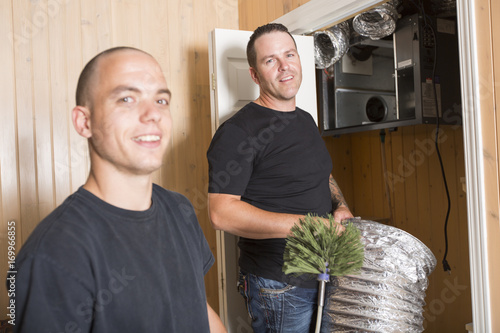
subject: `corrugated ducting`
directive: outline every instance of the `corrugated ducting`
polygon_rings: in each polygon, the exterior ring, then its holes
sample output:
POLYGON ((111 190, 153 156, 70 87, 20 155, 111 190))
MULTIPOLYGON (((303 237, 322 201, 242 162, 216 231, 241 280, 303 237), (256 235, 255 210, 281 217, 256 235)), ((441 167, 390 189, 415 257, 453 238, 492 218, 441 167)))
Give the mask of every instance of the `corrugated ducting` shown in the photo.
POLYGON ((428 286, 428 277, 436 265, 436 258, 424 244, 412 235, 400 229, 372 221, 352 219, 350 222, 360 229, 362 238, 365 245, 365 260, 360 274, 335 278, 327 289, 321 332, 402 332, 406 333, 423 332, 423 307, 425 303, 425 292, 428 286))
POLYGON ((361 35, 376 40, 390 35, 395 31, 397 19, 400 17, 397 9, 400 4, 401 0, 393 0, 355 16, 352 23, 354 30, 361 35))
POLYGON ((349 45, 350 30, 348 22, 343 22, 327 30, 314 32, 313 38, 314 36, 315 59, 316 67, 321 69, 328 68, 341 59, 348 49, 349 45))

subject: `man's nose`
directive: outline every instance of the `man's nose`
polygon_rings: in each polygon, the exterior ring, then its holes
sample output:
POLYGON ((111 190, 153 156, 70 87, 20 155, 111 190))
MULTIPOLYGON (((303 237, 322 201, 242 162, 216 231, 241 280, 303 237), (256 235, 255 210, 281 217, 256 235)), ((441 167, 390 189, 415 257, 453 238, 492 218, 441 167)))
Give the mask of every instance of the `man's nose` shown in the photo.
POLYGON ((143 122, 147 122, 151 121, 156 122, 160 121, 160 120, 162 116, 160 108, 159 110, 159 105, 154 101, 145 101, 142 110, 141 119, 143 122))
POLYGON ((280 71, 284 71, 288 70, 289 66, 288 61, 287 63, 286 59, 283 59, 279 60, 279 69, 280 71))

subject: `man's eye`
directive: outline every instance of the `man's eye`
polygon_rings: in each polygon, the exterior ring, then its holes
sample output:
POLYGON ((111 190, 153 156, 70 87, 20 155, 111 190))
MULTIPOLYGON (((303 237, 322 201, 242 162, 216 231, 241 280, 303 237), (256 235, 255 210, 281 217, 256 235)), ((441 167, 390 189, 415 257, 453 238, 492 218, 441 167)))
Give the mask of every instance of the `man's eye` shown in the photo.
POLYGON ((159 101, 158 99, 158 104, 167 105, 169 105, 169 101, 166 99, 160 99, 159 101))
POLYGON ((275 60, 273 59, 268 59, 266 62, 266 64, 269 64, 273 62, 275 60))
POLYGON ((124 97, 120 99, 120 102, 129 103, 133 102, 133 99, 131 97, 127 96, 128 97, 124 97))

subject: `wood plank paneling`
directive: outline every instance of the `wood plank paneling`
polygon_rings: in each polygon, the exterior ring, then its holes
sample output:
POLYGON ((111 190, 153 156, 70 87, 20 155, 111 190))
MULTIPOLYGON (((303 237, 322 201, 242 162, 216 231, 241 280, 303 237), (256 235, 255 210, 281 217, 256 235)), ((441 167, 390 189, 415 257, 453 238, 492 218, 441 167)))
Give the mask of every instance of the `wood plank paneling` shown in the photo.
POLYGON ((66 30, 65 19, 66 13, 64 5, 59 4, 54 8, 54 12, 49 23, 48 53, 50 85, 46 85, 48 90, 47 94, 51 99, 50 111, 51 131, 45 130, 50 136, 50 140, 46 143, 50 146, 52 153, 52 183, 54 201, 49 208, 49 212, 53 209, 54 205, 59 205, 71 192, 69 172, 69 133, 72 129, 70 118, 70 106, 67 93, 67 69, 65 35, 64 31, 66 30))
POLYGON ((332 162, 333 166, 332 171, 333 176, 339 186, 350 209, 353 210, 355 205, 353 193, 354 193, 354 182, 352 176, 353 175, 352 168, 352 161, 351 136, 342 136, 337 138, 329 137, 324 138, 326 146, 332 158, 332 162))
MULTIPOLYGON (((7 228, 9 222, 14 221, 16 228, 16 250, 21 244, 20 206, 18 180, 19 171, 17 167, 17 125, 15 80, 15 47, 24 40, 24 36, 14 34, 13 23, 13 3, 9 1, 0 1, 0 8, 1 17, 0 22, 0 35, 2 47, 0 49, 0 62, 2 66, 2 76, 0 80, 0 98, 3 102, 2 119, 0 123, 0 216, 0 280, 4 282, 8 271, 7 260, 8 253, 7 242, 7 228)), ((5 310, 7 306, 7 288, 0 288, 0 307, 5 310)), ((5 318, 3 312, 0 318, 5 318)))
POLYGON ((271 17, 278 17, 282 15, 276 15, 276 1, 267 1, 267 6, 266 11, 268 16, 271 17))
MULTIPOLYGON (((450 214, 449 231, 450 250, 447 258, 452 267, 451 277, 443 271, 441 263, 444 251, 444 220, 446 212, 446 198, 439 163, 433 141, 434 127, 430 125, 419 125, 413 127, 401 128, 396 132, 392 132, 388 137, 386 149, 392 163, 388 163, 388 170, 392 175, 391 192, 395 214, 394 225, 410 233, 425 243, 436 256, 438 263, 435 271, 429 278, 430 285, 427 291, 426 324, 427 332, 449 332, 462 330, 467 320, 471 321, 470 304, 469 271, 467 250, 467 223, 464 198, 459 176, 464 174, 463 147, 460 126, 449 126, 445 128, 445 135, 440 136, 442 154, 452 201, 452 214, 450 214), (461 320, 455 320, 459 312, 461 320), (457 294, 447 295, 453 290, 457 294)), ((366 133, 351 134, 353 144, 352 151, 367 152, 366 133)), ((368 197, 364 194, 358 192, 362 189, 354 186, 355 215, 364 215, 358 213, 360 204, 365 209, 374 205, 362 202, 368 197)), ((382 183, 372 181, 372 190, 376 192, 383 191, 378 188, 382 183)), ((355 174, 358 170, 353 166, 353 179, 363 178, 363 173, 355 174)), ((379 141, 376 136, 371 136, 368 146, 374 147, 374 141, 379 141)), ((375 165, 379 162, 374 153, 370 164, 375 165)), ((377 177, 377 173, 371 173, 369 177, 377 177)), ((368 212, 369 216, 376 215, 374 211, 368 212)))
POLYGON ((228 29, 238 29, 239 20, 239 16, 236 16, 235 13, 238 13, 239 5, 240 1, 228 0, 220 0, 216 2, 211 2, 214 6, 216 11, 215 20, 210 22, 211 25, 215 24, 213 28, 219 27, 224 27, 228 29))
MULTIPOLYGON (((74 18, 80 20, 81 24, 77 25, 70 25, 70 34, 74 37, 78 37, 80 45, 82 46, 83 62, 80 67, 84 66, 87 62, 101 50, 98 45, 97 40, 97 16, 106 13, 99 13, 97 9, 97 3, 93 1, 83 1, 77 2, 74 6, 72 14, 74 18), (79 12, 75 10, 79 8, 79 12)), ((110 9, 107 15, 111 15, 112 11, 110 9)), ((106 0, 101 3, 108 3, 106 0)), ((113 22, 109 19, 110 24, 113 22)))
POLYGON ((139 0, 111 0, 111 7, 112 37, 112 44, 115 46, 129 46, 139 48, 141 48, 142 41, 141 24, 141 8, 139 0))
POLYGON ((250 30, 252 30, 266 23, 267 23, 267 13, 264 13, 261 9, 262 0, 255 0, 251 1, 251 5, 250 9, 254 14, 249 19, 249 25, 254 27, 256 27, 250 30))
POLYGON ((404 206, 404 216, 402 220, 401 228, 413 234, 418 228, 417 194, 415 190, 417 181, 416 176, 416 168, 418 164, 425 160, 426 157, 415 147, 415 130, 413 126, 400 128, 403 136, 403 158, 409 169, 404 182, 405 199, 404 206))
MULTIPOLYGON (((77 82, 79 75, 85 64, 99 51, 93 40, 95 39, 95 30, 86 28, 93 26, 88 24, 92 15, 91 10, 87 11, 85 6, 92 8, 92 1, 84 1, 75 0, 66 3, 64 7, 65 35, 63 42, 66 48, 66 86, 67 110, 69 114, 75 103, 75 95, 77 82), (80 22, 80 24, 75 24, 75 22, 80 22)), ((64 157, 56 161, 56 171, 58 165, 64 175, 69 175, 70 188, 70 192, 76 191, 86 180, 89 168, 89 160, 87 140, 78 135, 73 128, 72 121, 68 119, 69 152, 68 161, 64 157)), ((104 13, 96 13, 93 15, 99 15, 104 13)))
POLYGON ((272 17, 270 17, 269 21, 272 21, 278 18, 286 13, 284 10, 284 7, 281 0, 276 0, 275 3, 275 9, 274 16, 272 17))
POLYGON ((415 126, 415 149, 425 156, 423 160, 418 162, 416 168, 416 186, 415 190, 417 195, 416 200, 418 227, 422 236, 421 240, 428 246, 431 244, 432 236, 432 223, 429 209, 430 202, 430 198, 428 194, 429 188, 429 164, 424 162, 428 157, 428 156, 434 152, 434 144, 432 140, 428 135, 427 127, 425 125, 415 126))
POLYGON ((22 242, 31 232, 39 221, 36 166, 35 145, 34 103, 32 49, 33 47, 32 39, 39 38, 39 28, 42 24, 38 19, 39 11, 34 12, 31 3, 27 1, 15 1, 13 6, 14 34, 27 37, 23 43, 17 44, 15 48, 15 85, 17 94, 22 94, 22 98, 16 98, 18 147, 20 153, 18 157, 19 176, 21 180, 19 184, 20 192, 21 220, 24 221, 18 225, 17 232, 18 240, 22 242))
MULTIPOLYGON (((252 16, 247 13, 252 12, 254 11, 250 11, 251 2, 250 1, 242 0, 238 0, 238 13, 239 25, 238 29, 243 30, 248 30, 250 25, 248 21, 250 16, 252 16)), ((273 3, 275 2, 271 1, 269 1, 273 3)))
POLYGON ((392 168, 388 168, 393 164, 391 151, 392 141, 392 136, 390 135, 391 131, 386 129, 385 134, 385 141, 383 147, 381 147, 385 153, 383 157, 381 155, 381 159, 385 157, 385 166, 383 166, 383 174, 384 180, 383 185, 385 188, 384 192, 386 200, 384 201, 386 202, 385 215, 384 216, 388 218, 388 225, 394 225, 394 201, 392 189, 392 185, 394 181, 394 177, 392 177, 392 168))
POLYGON ((370 176, 373 190, 372 194, 373 210, 374 217, 381 217, 385 219, 389 217, 386 198, 385 192, 384 175, 384 171, 382 167, 381 152, 381 142, 380 131, 373 131, 369 132, 371 140, 370 145, 371 162, 369 166, 371 174, 370 176))
MULTIPOLYGON (((170 145, 170 149, 167 153, 167 164, 162 169, 162 175, 165 174, 168 187, 175 188, 184 192, 186 188, 181 186, 180 182, 179 171, 175 165, 180 159, 184 159, 183 153, 189 154, 189 149, 186 145, 188 124, 185 117, 189 117, 192 110, 189 109, 190 102, 188 97, 188 93, 190 89, 189 81, 183 78, 192 75, 192 71, 187 67, 190 63, 190 55, 187 49, 189 46, 188 39, 192 31, 190 26, 192 14, 192 8, 187 8, 180 2, 168 2, 168 12, 177 14, 177 19, 168 20, 169 42, 170 45, 175 45, 175 48, 170 50, 169 55, 170 66, 166 70, 170 77, 169 82, 171 92, 172 90, 171 110, 173 122, 172 133, 172 139, 170 145)), ((186 172, 188 169, 188 162, 184 166, 186 172)))
POLYGON ((488 275, 487 289, 489 293, 487 301, 490 305, 491 331, 500 331, 500 318, 497 314, 500 310, 500 287, 498 283, 500 279, 500 268, 498 264, 498 253, 500 253, 500 244, 498 240, 500 236, 500 147, 500 115, 498 111, 498 103, 500 96, 498 86, 500 75, 500 37, 498 32, 500 13, 500 8, 498 1, 488 0, 478 0, 473 2, 475 12, 477 45, 481 47, 477 55, 477 66, 479 73, 480 87, 477 88, 481 109, 476 111, 480 114, 477 120, 480 124, 480 132, 481 152, 479 168, 484 174, 486 181, 484 185, 481 204, 485 221, 474 221, 475 225, 482 222, 480 226, 484 231, 486 236, 485 242, 488 255, 484 257, 487 261, 488 275))
MULTIPOLYGON (((444 226, 447 204, 439 163, 434 145, 435 129, 433 125, 419 125, 400 129, 387 134, 386 145, 387 163, 391 181, 391 196, 394 212, 394 226, 409 232, 426 244, 435 255, 437 260, 436 270, 430 276, 426 299, 428 304, 425 308, 426 332, 451 332, 463 330, 464 324, 471 321, 471 308, 467 234, 467 222, 465 197, 460 180, 465 174, 461 126, 441 126, 443 132, 440 136, 440 150, 444 161, 452 205, 448 229, 449 245, 448 261, 452 267, 451 276, 444 272, 441 263, 444 252, 444 226)), ((353 203, 351 207, 356 216, 367 217, 378 216, 378 204, 374 204, 376 193, 384 193, 383 181, 372 179, 383 177, 382 170, 375 171, 380 163, 380 156, 375 147, 380 144, 379 134, 374 131, 340 136, 351 140, 352 162, 345 161, 345 169, 352 163, 353 203)), ((342 155, 342 147, 333 143, 340 138, 325 138, 333 159, 338 161, 337 156, 342 155)))
POLYGON ((401 129, 390 133, 391 141, 391 145, 392 165, 388 167, 391 174, 390 188, 394 207, 393 216, 393 220, 394 226, 401 226, 405 222, 403 222, 406 217, 405 210, 405 183, 406 177, 410 174, 412 170, 407 161, 405 161, 403 142, 403 135, 401 129))
MULTIPOLYGON (((494 90, 494 108, 495 112, 492 125, 495 129, 496 157, 496 173, 495 178, 500 181, 500 164, 499 160, 500 152, 500 114, 499 110, 500 100, 500 89, 497 88, 500 81, 500 2, 490 0, 491 12, 491 18, 492 26, 491 31, 492 37, 493 61, 493 76, 494 87, 491 88, 494 90)), ((491 294, 494 300, 492 304, 492 314, 500 312, 500 286, 496 282, 500 280, 500 268, 498 264, 498 259, 491 255, 490 263, 492 270, 489 277, 492 285, 491 294)), ((492 186, 496 192, 496 203, 492 204, 491 226, 489 234, 492 240, 497 240, 500 236, 500 185, 498 182, 492 186), (496 225, 495 222, 495 212, 496 214, 496 225)), ((489 250, 492 253, 500 253, 500 242, 494 241, 489 250)), ((497 315, 493 321, 493 329, 500 330, 500 319, 497 315)))
MULTIPOLYGON (((94 12, 95 18, 96 16, 95 23, 96 27, 95 27, 97 38, 97 50, 103 50, 112 47, 112 38, 113 34, 111 9, 111 0, 103 0, 96 3, 96 11, 94 12)), ((165 13, 162 7, 158 7, 157 17, 161 13, 165 13)), ((158 29, 158 37, 163 36, 162 31, 158 29)), ((143 41, 149 41, 149 37, 145 39, 143 36, 143 41)), ((142 31, 140 32, 143 34, 146 32, 142 31)), ((82 1, 82 7, 84 2, 82 1)), ((155 21, 153 18, 151 21, 155 21)), ((144 23, 144 17, 143 20, 144 23)))
MULTIPOLYGON (((205 152, 208 148, 208 144, 211 140, 211 127, 205 125, 211 123, 210 100, 210 79, 208 57, 208 47, 207 30, 213 30, 210 28, 215 26, 215 22, 211 23, 212 18, 216 17, 217 8, 208 2, 194 7, 193 18, 199 21, 193 35, 194 41, 190 47, 190 52, 192 52, 194 57, 194 69, 196 85, 190 89, 190 98, 193 102, 193 112, 190 118, 190 133, 197 133, 197 135, 192 135, 193 139, 193 144, 197 151, 205 152)), ((191 166, 193 173, 193 179, 197 180, 186 194, 195 208, 200 224, 204 230, 205 237, 210 240, 210 247, 215 256, 217 251, 216 240, 216 232, 212 227, 207 213, 208 172, 208 162, 205 155, 196 154, 191 166)), ((205 276, 205 283, 208 285, 218 285, 218 278, 217 269, 218 261, 216 255, 216 262, 213 269, 205 276)), ((207 297, 211 304, 218 304, 218 289, 214 288, 207 291, 207 297)))
POLYGON ((284 14, 289 12, 296 8, 294 7, 293 6, 293 0, 282 0, 283 6, 283 10, 284 14))
POLYGON ((356 216, 373 216, 374 206, 372 198, 374 192, 370 168, 372 159, 370 145, 370 132, 366 132, 352 137, 352 145, 359 148, 352 151, 352 173, 357 176, 353 178, 353 184, 356 194, 353 210, 356 209, 356 216))
POLYGON ((51 98, 50 85, 51 87, 49 52, 49 19, 48 14, 44 15, 38 13, 44 13, 46 3, 42 2, 32 4, 32 11, 38 19, 34 19, 38 27, 37 37, 32 40, 33 92, 34 137, 35 147, 34 151, 38 194, 38 213, 39 218, 45 217, 54 208, 53 169, 52 137, 52 125, 51 98))

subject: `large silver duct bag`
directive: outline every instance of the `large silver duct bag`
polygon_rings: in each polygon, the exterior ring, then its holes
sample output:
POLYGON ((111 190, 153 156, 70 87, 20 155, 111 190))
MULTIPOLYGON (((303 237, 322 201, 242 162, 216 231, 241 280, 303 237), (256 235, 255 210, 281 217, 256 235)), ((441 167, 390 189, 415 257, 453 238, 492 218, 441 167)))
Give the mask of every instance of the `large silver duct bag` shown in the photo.
POLYGON ((321 332, 402 332, 406 333, 423 332, 423 307, 425 303, 425 292, 428 286, 428 277, 436 265, 436 258, 424 244, 412 235, 400 229, 372 221, 352 219, 349 222, 354 224, 361 232, 362 239, 365 245, 365 259, 360 274, 336 278, 327 289, 321 332))

